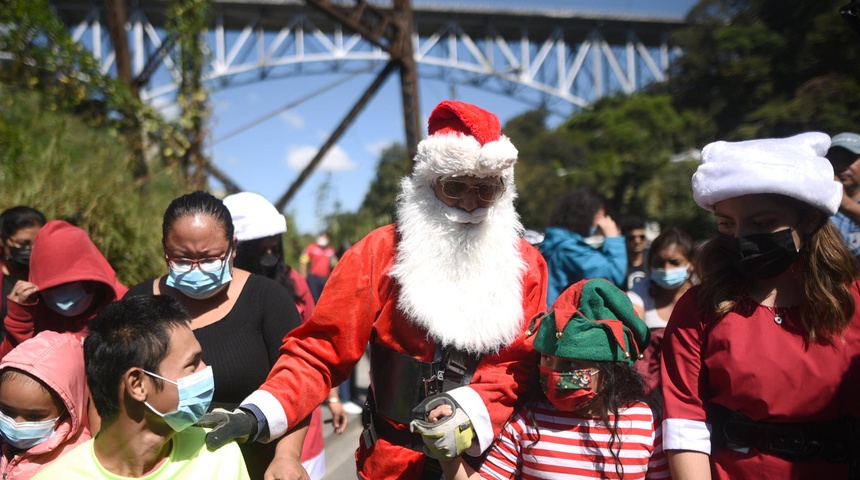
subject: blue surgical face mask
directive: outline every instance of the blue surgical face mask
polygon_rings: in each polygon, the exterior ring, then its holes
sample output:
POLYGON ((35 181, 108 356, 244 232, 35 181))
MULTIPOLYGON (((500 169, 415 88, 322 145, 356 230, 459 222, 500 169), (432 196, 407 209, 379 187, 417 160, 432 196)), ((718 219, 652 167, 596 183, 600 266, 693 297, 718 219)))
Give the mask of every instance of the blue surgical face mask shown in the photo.
POLYGON ((166 284, 169 286, 175 288, 187 296, 194 299, 204 299, 209 298, 221 291, 221 289, 232 281, 229 262, 225 262, 223 268, 218 272, 204 272, 195 267, 190 272, 179 273, 170 268, 166 284))
POLYGON ((689 265, 667 269, 652 269, 650 272, 650 279, 657 286, 667 290, 673 290, 679 288, 689 277, 689 265))
POLYGON ((94 294, 88 291, 82 282, 78 281, 54 287, 41 292, 42 297, 45 303, 46 307, 59 314, 68 317, 73 317, 81 314, 87 310, 92 304, 94 298, 94 294))
POLYGON ((59 417, 42 421, 26 422, 16 422, 10 417, 0 412, 0 435, 2 435, 3 440, 18 449, 25 450, 42 443, 50 438, 56 433, 55 428, 56 423, 59 417))
POLYGON ((143 370, 147 374, 177 386, 179 399, 177 409, 167 413, 160 413, 147 402, 143 402, 151 411, 163 418, 166 423, 175 431, 180 432, 196 423, 208 409, 214 394, 214 379, 211 365, 190 375, 181 378, 176 381, 170 380, 153 373, 143 370))

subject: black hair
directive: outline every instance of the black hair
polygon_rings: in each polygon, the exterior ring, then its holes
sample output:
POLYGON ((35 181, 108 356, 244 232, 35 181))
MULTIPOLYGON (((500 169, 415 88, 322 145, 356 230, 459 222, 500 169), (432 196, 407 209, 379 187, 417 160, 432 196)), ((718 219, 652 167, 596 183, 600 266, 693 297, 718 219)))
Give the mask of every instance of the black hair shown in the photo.
POLYGON ((662 250, 667 247, 674 245, 678 247, 689 261, 693 262, 695 254, 695 246, 691 236, 685 231, 677 227, 669 227, 663 231, 652 241, 650 249, 648 253, 648 264, 649 268, 654 257, 662 250))
POLYGON ((594 225, 594 218, 597 213, 605 204, 605 200, 602 195, 592 188, 588 187, 581 187, 565 193, 557 202, 551 216, 549 225, 565 228, 584 237, 588 236, 590 228, 594 225))
POLYGON ((641 217, 633 215, 626 215, 619 221, 618 226, 623 236, 634 230, 645 229, 645 222, 641 217))
POLYGON ((46 219, 43 213, 33 208, 25 206, 16 206, 6 210, 0 214, 0 238, 6 239, 13 235, 19 230, 23 228, 35 226, 44 226, 46 219))
POLYGON ((47 392, 51 396, 52 400, 59 410, 61 416, 69 409, 63 400, 56 391, 41 379, 29 373, 17 368, 11 367, 5 367, 0 372, 0 385, 7 381, 18 382, 18 385, 37 385, 47 392))
POLYGON ((283 260, 283 241, 281 235, 277 235, 278 239, 277 246, 277 251, 279 258, 276 264, 272 267, 266 267, 260 264, 260 257, 263 253, 262 243, 267 237, 239 242, 236 252, 236 256, 233 263, 234 267, 242 269, 254 274, 261 275, 276 281, 286 289, 289 295, 295 302, 299 302, 301 298, 296 291, 295 285, 289 274, 291 269, 283 260))
MULTIPOLYGON (((142 295, 123 299, 108 305, 88 324, 89 334, 84 341, 84 356, 87 380, 97 412, 105 423, 111 421, 120 411, 119 387, 122 376, 131 368, 138 367, 151 372, 157 372, 161 363, 170 350, 171 328, 190 328, 191 318, 186 309, 173 297, 162 295, 142 295)), ((161 380, 153 378, 154 384, 160 389, 161 380)))
POLYGON ((169 232, 178 219, 188 216, 203 215, 211 217, 221 226, 224 231, 226 239, 232 244, 234 233, 234 227, 231 214, 223 202, 209 193, 201 190, 197 190, 177 198, 172 201, 165 212, 162 226, 163 240, 167 238, 169 232))
MULTIPOLYGON (((584 409, 591 405, 596 404, 600 405, 598 418, 610 432, 608 447, 615 462, 615 468, 619 478, 623 478, 623 467, 620 457, 622 446, 621 436, 618 429, 619 414, 620 410, 638 402, 646 403, 645 384, 643 379, 633 366, 623 362, 607 361, 595 361, 602 383, 598 394, 580 408, 584 409)), ((533 393, 527 396, 525 403, 526 418, 530 421, 537 433, 537 439, 525 448, 530 449, 537 445, 540 440, 540 432, 531 405, 538 401, 544 402, 548 401, 542 391, 539 380, 540 376, 535 368, 534 374, 529 376, 532 380, 532 385, 529 391, 533 393)))

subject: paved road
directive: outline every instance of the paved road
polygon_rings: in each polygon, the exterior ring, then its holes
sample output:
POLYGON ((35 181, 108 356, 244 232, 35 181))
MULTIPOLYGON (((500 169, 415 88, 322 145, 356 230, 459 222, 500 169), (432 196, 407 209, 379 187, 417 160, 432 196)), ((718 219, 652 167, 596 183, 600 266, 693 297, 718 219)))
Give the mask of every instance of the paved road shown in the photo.
MULTIPOLYGON (((340 435, 334 434, 331 424, 323 424, 325 445, 326 473, 322 480, 352 480, 357 478, 354 456, 354 452, 358 448, 361 429, 360 415, 350 415, 346 431, 340 435)), ((356 380, 358 388, 364 391, 369 384, 369 362, 366 354, 359 363, 356 369, 356 380)), ((330 419, 331 415, 327 408, 323 406, 322 415, 324 420, 330 419)))

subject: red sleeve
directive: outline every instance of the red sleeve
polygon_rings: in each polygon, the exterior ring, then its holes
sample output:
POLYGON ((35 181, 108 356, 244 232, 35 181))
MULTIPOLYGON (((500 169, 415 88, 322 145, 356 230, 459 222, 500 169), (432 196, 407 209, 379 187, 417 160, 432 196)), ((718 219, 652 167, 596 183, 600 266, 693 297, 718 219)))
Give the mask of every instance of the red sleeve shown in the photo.
POLYGON ((39 307, 35 305, 24 306, 12 300, 7 300, 7 316, 4 322, 6 331, 6 335, 0 347, 0 359, 22 342, 31 338, 35 335, 35 322, 32 310, 39 307))
MULTIPOLYGON (((313 411, 324 399, 333 385, 338 385, 350 375, 355 365, 363 355, 381 306, 377 293, 378 283, 385 269, 384 260, 391 258, 391 254, 385 254, 386 246, 382 243, 390 237, 389 244, 393 239, 393 235, 376 235, 372 233, 348 251, 327 282, 326 290, 309 321, 288 334, 281 349, 281 355, 271 371, 267 380, 260 388, 274 396, 282 406, 289 425, 294 425, 313 411)), ((386 249, 393 252, 393 246, 386 249)))
POLYGON ((662 377, 664 400, 664 419, 683 419, 705 422, 706 418, 705 406, 707 386, 707 377, 702 356, 703 343, 705 333, 703 324, 697 311, 696 296, 698 289, 694 287, 684 294, 675 307, 666 328, 662 343, 662 377))
POLYGON ((294 269, 290 269, 289 276, 293 283, 296 294, 300 299, 296 301, 296 305, 303 323, 306 323, 312 316, 315 306, 314 301, 306 280, 294 269))

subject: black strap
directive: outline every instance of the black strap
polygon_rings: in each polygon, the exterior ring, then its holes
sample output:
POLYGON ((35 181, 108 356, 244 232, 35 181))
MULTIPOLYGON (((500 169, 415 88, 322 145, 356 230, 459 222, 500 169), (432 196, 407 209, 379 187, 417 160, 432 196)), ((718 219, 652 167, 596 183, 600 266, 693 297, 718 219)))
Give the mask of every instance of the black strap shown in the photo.
POLYGON ((448 349, 442 348, 442 364, 440 367, 440 372, 442 376, 442 392, 447 392, 456 388, 470 384, 474 375, 476 369, 481 359, 481 355, 477 354, 472 354, 456 349, 448 349))
POLYGON ((712 427, 712 445, 716 448, 736 449, 741 448, 753 448, 791 461, 818 460, 837 462, 846 462, 858 455, 854 447, 854 432, 856 421, 845 419, 818 422, 790 423, 757 422, 739 412, 711 403, 708 413, 708 420, 712 427))

